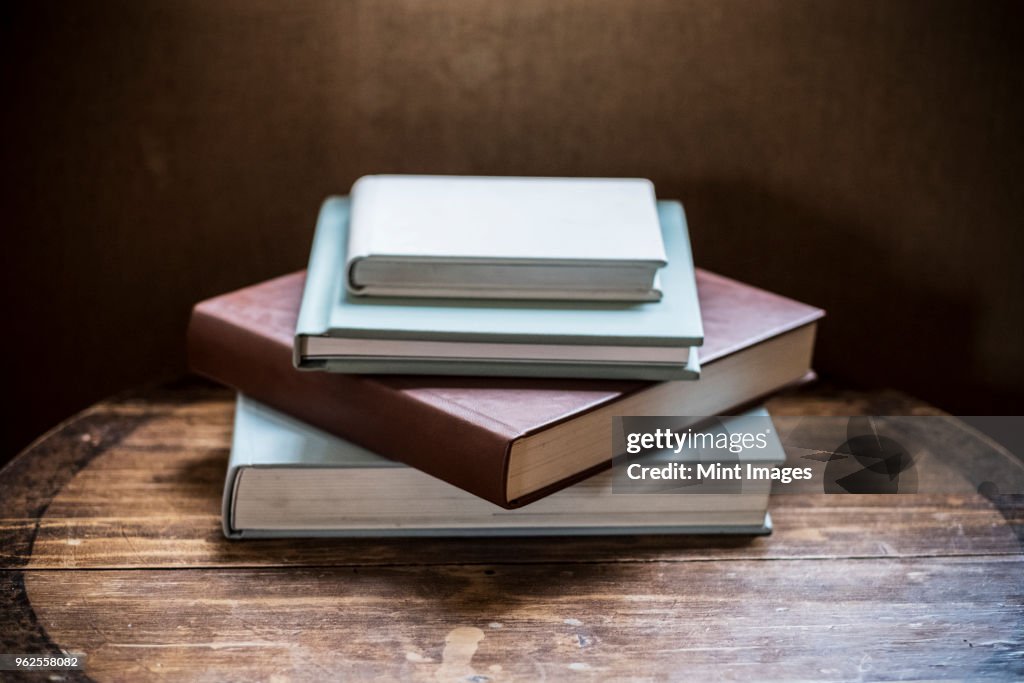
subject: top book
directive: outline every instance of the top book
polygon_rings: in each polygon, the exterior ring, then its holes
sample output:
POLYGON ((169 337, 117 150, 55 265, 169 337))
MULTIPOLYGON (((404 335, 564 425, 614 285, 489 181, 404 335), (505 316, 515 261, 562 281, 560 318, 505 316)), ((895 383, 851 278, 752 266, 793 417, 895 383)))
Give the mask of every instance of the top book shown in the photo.
POLYGON ((352 209, 346 279, 350 292, 357 295, 416 297, 624 301, 659 301, 657 273, 666 262, 653 185, 647 179, 373 175, 360 178, 351 189, 352 209))

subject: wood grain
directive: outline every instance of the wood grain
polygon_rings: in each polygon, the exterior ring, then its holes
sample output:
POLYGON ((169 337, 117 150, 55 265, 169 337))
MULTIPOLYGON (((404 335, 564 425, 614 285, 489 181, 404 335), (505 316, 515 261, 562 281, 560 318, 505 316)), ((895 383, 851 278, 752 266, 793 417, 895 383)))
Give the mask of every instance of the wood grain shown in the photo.
POLYGON ((560 564, 406 567, 254 569, 212 571, 29 571, 26 584, 36 615, 54 639, 90 653, 90 673, 97 678, 189 677, 212 681, 265 679, 277 675, 308 679, 339 678, 433 679, 443 671, 445 679, 542 680, 587 672, 601 679, 663 679, 684 674, 689 679, 778 679, 973 678, 980 673, 1011 669, 1024 646, 1020 586, 1024 562, 1020 557, 995 560, 894 559, 839 563, 830 560, 703 562, 685 566, 661 562, 568 566, 560 564), (478 630, 479 642, 462 658, 446 652, 445 642, 460 630, 478 630))
MULTIPOLYGON (((225 541, 219 529, 219 502, 227 458, 233 402, 230 392, 190 380, 114 397, 59 427, 0 471, 0 594, 8 608, 0 612, 0 652, 56 652, 63 648, 88 652, 88 669, 71 680, 321 680, 325 678, 504 681, 580 676, 596 679, 750 679, 1011 678, 1024 675, 1024 559, 1021 552, 1024 505, 1019 497, 975 495, 855 496, 793 495, 773 497, 774 535, 764 538, 651 537, 554 539, 225 541)), ((942 414, 897 393, 859 394, 819 388, 778 396, 769 407, 775 414, 942 414)), ((950 442, 984 455, 996 446, 950 419, 950 442)))

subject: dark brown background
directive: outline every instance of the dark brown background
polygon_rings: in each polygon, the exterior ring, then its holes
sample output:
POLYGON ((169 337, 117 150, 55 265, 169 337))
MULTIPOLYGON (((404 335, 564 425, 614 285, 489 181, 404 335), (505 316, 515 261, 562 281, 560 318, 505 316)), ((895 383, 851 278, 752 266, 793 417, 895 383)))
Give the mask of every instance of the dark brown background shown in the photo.
POLYGON ((1019 413, 1024 405, 1024 278, 1018 268, 1024 200, 1018 175, 1024 157, 1020 3, 953 2, 708 2, 592 0, 586 2, 413 0, 352 2, 187 2, 5 3, 2 12, 3 247, 5 393, 15 406, 4 411, 1 460, 62 418, 117 389, 183 370, 183 331, 193 301, 304 266, 318 204, 327 194, 344 192, 358 175, 377 172, 647 176, 664 196, 685 200, 698 264, 830 309, 819 344, 818 369, 854 385, 899 387, 959 413, 1019 413))

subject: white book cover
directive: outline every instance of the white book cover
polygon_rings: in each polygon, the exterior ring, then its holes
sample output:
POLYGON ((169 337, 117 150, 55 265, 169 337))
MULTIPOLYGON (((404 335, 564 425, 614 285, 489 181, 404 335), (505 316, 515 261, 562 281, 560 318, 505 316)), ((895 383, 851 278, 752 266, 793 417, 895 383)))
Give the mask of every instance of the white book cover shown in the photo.
POLYGON ((443 296, 641 300, 657 300, 656 271, 667 262, 658 216, 654 187, 649 180, 637 178, 567 178, 373 175, 360 178, 352 188, 352 216, 348 249, 348 284, 353 293, 401 296, 443 296))

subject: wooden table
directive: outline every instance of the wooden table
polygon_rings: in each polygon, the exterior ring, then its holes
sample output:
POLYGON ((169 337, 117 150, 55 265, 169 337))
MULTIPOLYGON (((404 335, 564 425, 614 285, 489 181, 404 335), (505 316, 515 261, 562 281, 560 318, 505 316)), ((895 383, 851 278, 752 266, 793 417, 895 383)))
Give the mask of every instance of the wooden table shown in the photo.
MULTIPOLYGON (((342 680, 364 678, 474 681, 609 679, 861 680, 1024 677, 1024 505, 1017 496, 774 496, 775 534, 760 538, 672 537, 373 541, 353 540, 227 542, 221 535, 218 509, 228 450, 234 396, 228 391, 189 379, 104 401, 51 431, 0 472, 0 652, 42 654, 70 650, 88 653, 87 669, 66 675, 69 680, 342 680)), ((778 397, 769 406, 777 414, 933 414, 938 412, 897 393, 854 394, 812 388, 778 397)), ((998 448, 962 426, 962 440, 973 449, 998 448)))

